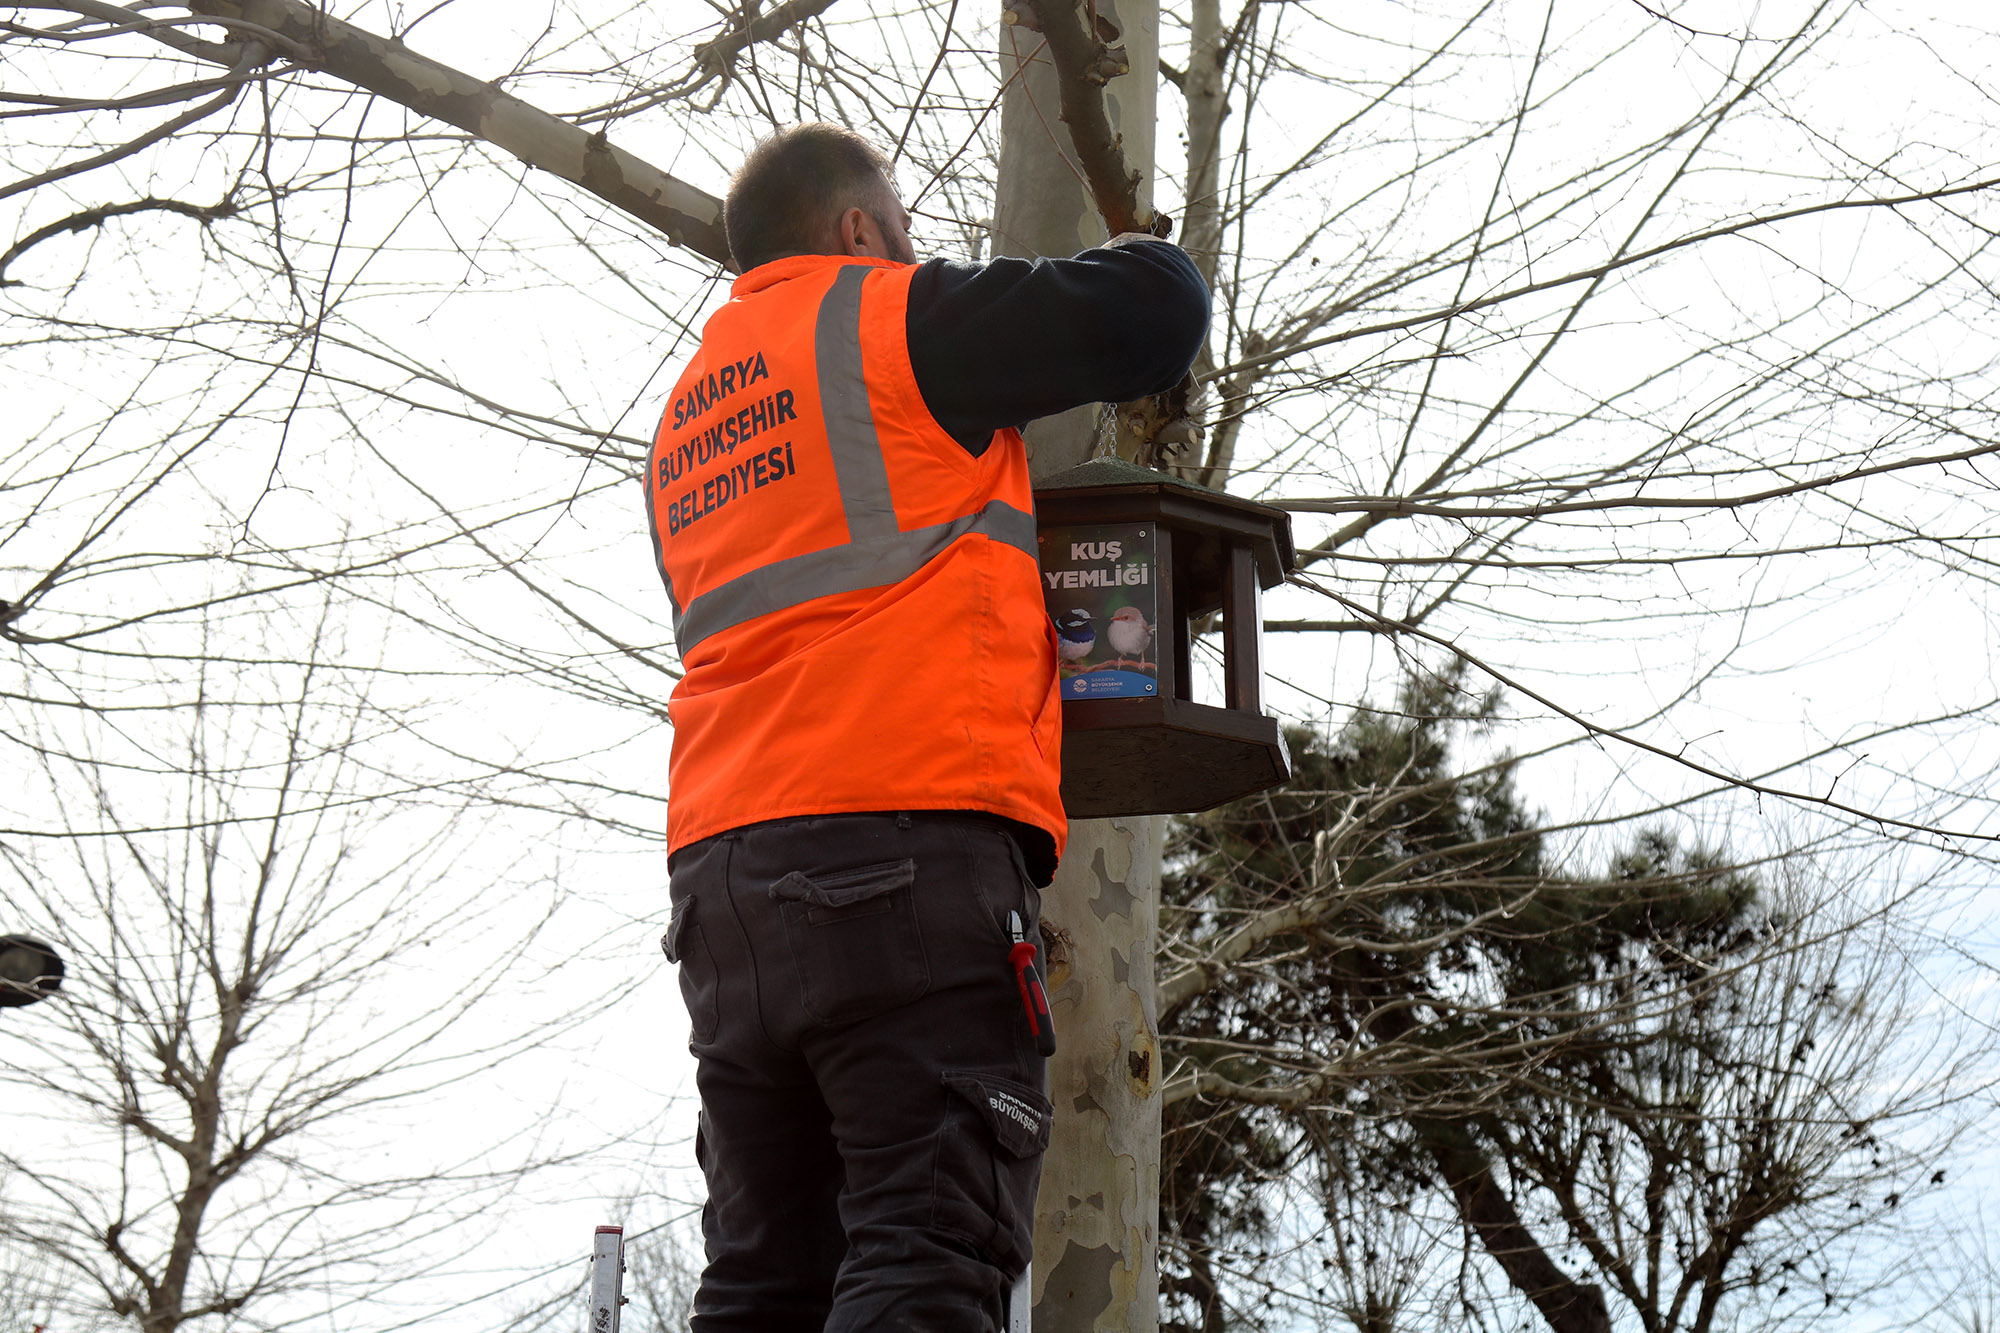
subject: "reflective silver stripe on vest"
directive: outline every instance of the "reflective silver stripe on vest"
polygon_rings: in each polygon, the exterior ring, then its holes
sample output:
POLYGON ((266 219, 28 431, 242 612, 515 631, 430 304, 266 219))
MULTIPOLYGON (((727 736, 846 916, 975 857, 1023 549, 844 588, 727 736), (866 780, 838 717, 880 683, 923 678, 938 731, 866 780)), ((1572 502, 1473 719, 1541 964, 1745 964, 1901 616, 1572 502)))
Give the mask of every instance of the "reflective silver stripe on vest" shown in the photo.
POLYGON ((962 537, 977 533, 1024 551, 1032 560, 1039 555, 1035 517, 996 499, 979 512, 949 522, 798 555, 751 570, 694 599, 676 621, 676 638, 683 657, 709 636, 769 613, 792 608, 815 598, 894 584, 912 575, 962 537))
POLYGON ((893 584, 908 578, 962 537, 979 533, 1039 559, 1035 517, 996 499, 974 514, 907 532, 899 530, 884 459, 863 372, 859 319, 863 284, 870 270, 866 265, 843 266, 822 301, 815 321, 815 352, 821 408, 850 540, 845 544, 776 560, 731 579, 674 609, 676 642, 683 657, 710 635, 820 597, 893 584))
POLYGON ((815 324, 815 353, 821 409, 852 542, 896 534, 898 528, 884 460, 864 377, 859 332, 859 318, 863 283, 870 269, 862 265, 843 266, 820 306, 815 324))

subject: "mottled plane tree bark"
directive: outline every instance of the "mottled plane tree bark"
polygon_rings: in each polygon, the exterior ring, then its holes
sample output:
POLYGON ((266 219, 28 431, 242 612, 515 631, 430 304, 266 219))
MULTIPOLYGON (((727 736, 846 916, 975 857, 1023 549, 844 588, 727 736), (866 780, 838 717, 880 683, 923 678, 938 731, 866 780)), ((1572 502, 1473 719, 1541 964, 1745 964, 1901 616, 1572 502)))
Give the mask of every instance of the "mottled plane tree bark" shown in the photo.
MULTIPOLYGON (((1033 1283, 1037 1333, 1115 1329, 1143 1333, 1158 1327, 1159 1042, 1152 998, 1163 819, 1156 817, 1071 821, 1069 849, 1045 900, 1044 937, 1053 942, 1048 983, 1060 1044, 1050 1064, 1050 1094, 1057 1110, 1037 1205, 1033 1283)), ((1121 231, 1150 230, 1158 12, 1149 0, 1098 5, 1088 20, 1081 9, 1042 0, 1007 10, 1002 27, 1000 73, 1005 88, 994 222, 995 252, 1026 257, 1073 254, 1121 231)), ((1053 476, 1113 447, 1133 448, 1125 412, 1086 406, 1029 427, 1031 467, 1037 479, 1053 476)))

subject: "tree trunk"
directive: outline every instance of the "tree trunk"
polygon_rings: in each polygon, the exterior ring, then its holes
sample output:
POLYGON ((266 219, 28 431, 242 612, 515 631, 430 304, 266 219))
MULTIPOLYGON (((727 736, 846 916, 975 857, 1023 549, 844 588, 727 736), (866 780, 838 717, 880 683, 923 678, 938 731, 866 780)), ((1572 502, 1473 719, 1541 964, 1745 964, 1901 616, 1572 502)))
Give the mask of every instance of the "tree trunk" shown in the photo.
POLYGON ((1494 1178, 1489 1160, 1462 1125, 1425 1118, 1412 1120, 1420 1141, 1437 1164, 1444 1182, 1454 1196, 1460 1216, 1505 1273, 1510 1283, 1536 1306, 1554 1333, 1611 1333, 1606 1303, 1600 1286, 1575 1281, 1551 1260, 1494 1178))
MULTIPOLYGON (((1226 63, 1219 0, 1190 0, 1189 58, 1181 85, 1187 110, 1188 176, 1179 239, 1213 291, 1225 272, 1222 254, 1225 230, 1222 208, 1221 137, 1228 114, 1223 78, 1226 63)), ((1211 384, 1208 416, 1212 425, 1207 455, 1200 470, 1181 474, 1216 489, 1225 489, 1233 463, 1234 444, 1240 431, 1240 418, 1226 409, 1218 413, 1227 384, 1211 384)), ((1217 368, 1212 343, 1205 342, 1193 369, 1198 380, 1207 382, 1217 368)))
MULTIPOLYGON (((1046 933, 1053 941, 1049 990, 1060 1044, 1049 1070, 1056 1117, 1037 1207, 1034 1265, 1035 1333, 1154 1332, 1158 1326, 1157 1250, 1161 1111, 1153 959, 1164 819, 1152 817, 1073 822, 1063 865, 1047 894, 1046 933)), ((994 254, 1065 256, 1103 241, 1107 233, 1079 170, 1048 57, 1038 34, 1013 23, 1000 28, 1001 78, 1006 81, 994 254)), ((1150 214, 1157 57, 1157 5, 1149 0, 1097 0, 1096 12, 1116 25, 1131 73, 1110 79, 1103 98, 1128 166, 1140 175, 1140 214, 1150 214)), ((1031 466, 1041 478, 1084 461, 1095 451, 1098 411, 1088 407, 1034 424, 1028 432, 1031 466)))
MULTIPOLYGON (((1601 1287, 1574 1279, 1555 1264, 1494 1177, 1491 1161, 1464 1120, 1414 1112, 1406 1117, 1418 1143, 1438 1168, 1439 1178, 1451 1194, 1461 1222, 1472 1231, 1515 1289, 1534 1304, 1554 1333, 1611 1333, 1607 1306, 1601 1287)), ((1385 988, 1378 998, 1384 1002, 1370 1019, 1380 1038, 1392 1042, 1409 1040, 1419 1027, 1409 1010, 1394 1003, 1396 980, 1389 975, 1375 977, 1385 988)))

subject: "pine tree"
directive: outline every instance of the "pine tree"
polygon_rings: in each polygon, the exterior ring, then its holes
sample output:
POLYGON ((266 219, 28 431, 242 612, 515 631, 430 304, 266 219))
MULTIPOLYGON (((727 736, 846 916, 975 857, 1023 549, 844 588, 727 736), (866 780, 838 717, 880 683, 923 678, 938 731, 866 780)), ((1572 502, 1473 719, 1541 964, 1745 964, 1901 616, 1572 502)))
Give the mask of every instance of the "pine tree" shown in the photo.
POLYGON ((1162 900, 1168 951, 1160 1022, 1171 1076, 1163 1172, 1163 1281, 1172 1329, 1210 1333, 1257 1324, 1241 1273, 1278 1241, 1277 1209, 1297 1206, 1302 1179, 1326 1227, 1322 1304, 1365 1333, 1415 1326, 1411 1302, 1430 1301, 1424 1325, 1439 1323, 1436 1272, 1393 1253, 1398 1216, 1446 1218, 1554 1333, 1602 1333, 1622 1307, 1652 1333, 1708 1329, 1728 1296, 1833 1302, 1832 1278, 1793 1281, 1829 1243, 1886 1210, 1845 1204, 1916 1168, 1886 1144, 1884 1125, 1912 1108, 1863 1108, 1867 1052, 1881 1053, 1879 1016, 1855 994, 1856 950, 1814 931, 1767 882, 1785 863, 1751 867, 1652 827, 1632 834, 1600 870, 1568 873, 1516 784, 1517 762, 1505 753, 1474 761, 1500 705, 1447 674, 1412 678, 1392 711, 1362 710, 1335 735, 1294 732, 1295 778, 1285 787, 1175 824, 1162 900), (1839 1056, 1816 1055, 1836 1030, 1845 1033, 1839 1056))

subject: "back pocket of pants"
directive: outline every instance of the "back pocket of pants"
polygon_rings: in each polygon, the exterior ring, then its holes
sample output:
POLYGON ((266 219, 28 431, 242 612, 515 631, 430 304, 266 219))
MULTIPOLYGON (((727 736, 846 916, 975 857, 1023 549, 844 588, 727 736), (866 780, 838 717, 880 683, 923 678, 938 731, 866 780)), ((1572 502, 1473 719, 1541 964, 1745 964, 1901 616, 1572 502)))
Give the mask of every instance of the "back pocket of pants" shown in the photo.
POLYGON ((915 862, 904 860, 835 871, 789 874, 770 887, 770 895, 779 901, 804 1009, 821 1023, 851 1022, 918 998, 930 987, 930 973, 914 900, 915 862))

